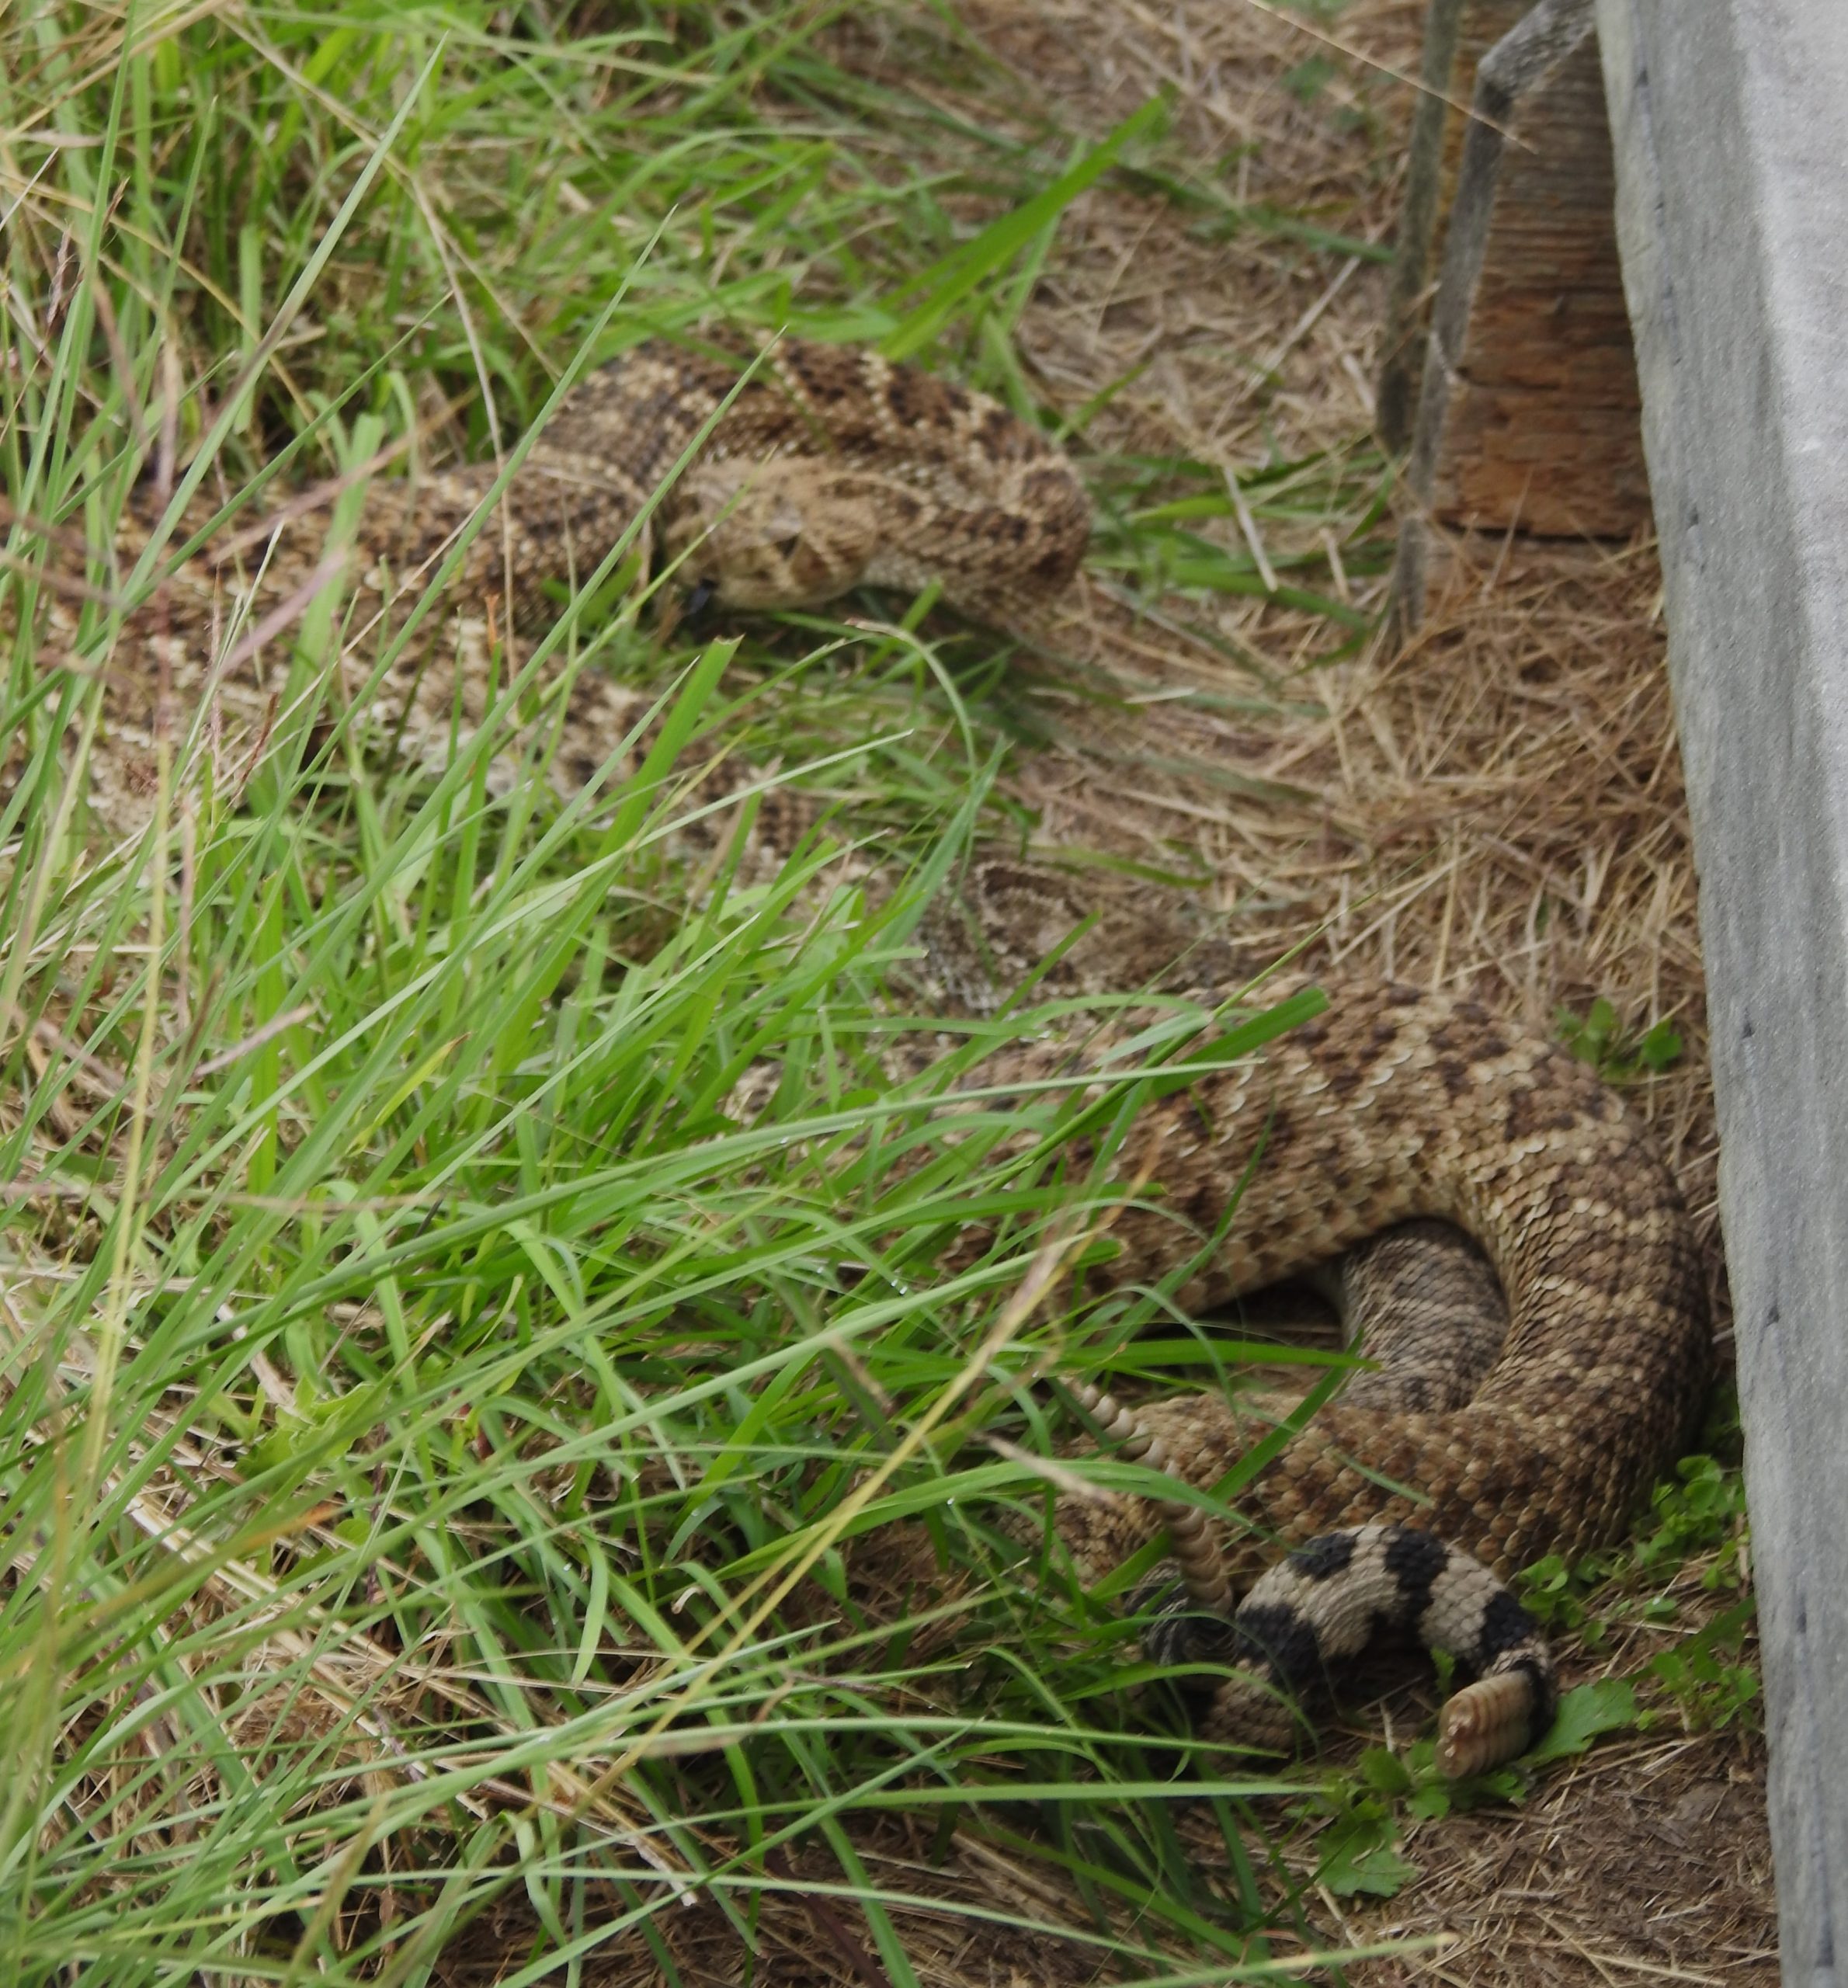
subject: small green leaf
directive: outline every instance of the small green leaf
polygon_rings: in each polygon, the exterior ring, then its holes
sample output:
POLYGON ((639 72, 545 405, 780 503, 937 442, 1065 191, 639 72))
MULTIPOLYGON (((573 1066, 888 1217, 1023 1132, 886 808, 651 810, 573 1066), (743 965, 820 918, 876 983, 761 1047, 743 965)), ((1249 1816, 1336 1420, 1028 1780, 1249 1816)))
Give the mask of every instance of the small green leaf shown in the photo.
POLYGON ((1610 1678, 1578 1687, 1563 1694, 1554 1724, 1536 1746, 1523 1757, 1529 1765, 1582 1754, 1600 1734, 1634 1726, 1638 1715, 1633 1687, 1626 1679, 1610 1678))
POLYGON ((1373 1747, 1363 1753, 1357 1764, 1361 1779, 1377 1792, 1388 1795, 1407 1794, 1413 1786, 1412 1778, 1403 1760, 1386 1747, 1373 1747))
POLYGON ((1653 1072, 1661 1072, 1680 1059, 1684 1048, 1682 1037, 1670 1024, 1665 1021, 1655 1024, 1644 1035, 1638 1044, 1638 1054, 1643 1064, 1653 1072))
POLYGON ((1419 1868, 1399 1854, 1394 1845, 1395 1830, 1390 1818, 1372 1804, 1367 1804, 1351 1818, 1335 1826, 1323 1839, 1325 1847, 1316 1879, 1336 1896, 1346 1897, 1361 1893, 1384 1897, 1395 1896, 1407 1881, 1419 1875, 1419 1868))

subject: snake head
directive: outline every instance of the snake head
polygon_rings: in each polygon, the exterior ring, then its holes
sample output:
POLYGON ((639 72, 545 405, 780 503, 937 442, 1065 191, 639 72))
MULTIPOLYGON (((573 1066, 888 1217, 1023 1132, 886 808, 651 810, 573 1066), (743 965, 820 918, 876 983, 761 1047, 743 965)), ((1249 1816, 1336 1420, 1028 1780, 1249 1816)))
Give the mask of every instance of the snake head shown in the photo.
POLYGON ((818 605, 835 598, 857 583, 874 553, 872 529, 853 478, 831 472, 810 458, 752 463, 731 460, 694 466, 682 482, 665 537, 668 554, 679 565, 684 584, 706 589, 709 600, 734 609, 756 610, 818 605))

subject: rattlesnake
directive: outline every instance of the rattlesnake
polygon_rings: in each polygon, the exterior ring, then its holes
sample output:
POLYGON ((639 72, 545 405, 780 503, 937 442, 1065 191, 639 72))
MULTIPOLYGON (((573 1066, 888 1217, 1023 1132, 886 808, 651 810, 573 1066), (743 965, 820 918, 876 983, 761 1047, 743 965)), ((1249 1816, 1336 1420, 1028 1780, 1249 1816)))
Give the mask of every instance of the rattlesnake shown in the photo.
MULTIPOLYGON (((1114 1219, 1113 1280, 1153 1281, 1214 1234, 1238 1194, 1231 1230, 1176 1296, 1193 1312, 1335 1256, 1413 1218, 1442 1217, 1478 1239, 1506 1304, 1506 1341, 1471 1360, 1449 1345, 1387 1347, 1380 1371, 1284 1446, 1241 1499, 1255 1529, 1221 1542, 1191 1503, 1119 1499, 1061 1504, 1058 1529, 1082 1568, 1101 1569, 1170 1526, 1191 1599, 1157 1625, 1156 1654, 1250 1660, 1258 1680, 1224 1684, 1207 1715, 1214 1733, 1275 1743, 1280 1728, 1266 1685, 1300 1686, 1386 1619, 1403 1620, 1491 1677, 1449 1715, 1446 1761, 1462 1768, 1504 1757, 1549 1715, 1551 1669, 1502 1577, 1548 1552, 1573 1552, 1607 1538, 1690 1429, 1709 1357, 1701 1281, 1677 1191, 1633 1113, 1581 1064, 1466 1000, 1349 982, 1329 1012, 1252 1058, 1202 1067, 1145 1107, 1135 1142, 1150 1176, 1114 1219), (1230 1630, 1232 1593, 1257 1580, 1230 1630)), ((305 505, 229 542, 262 565, 237 618, 224 543, 175 568, 150 598, 119 602, 96 772, 103 814, 121 825, 144 808, 166 732, 185 780, 188 752, 248 764, 287 716, 285 629, 318 589, 345 586, 349 631, 391 621, 447 557, 457 596, 530 620, 545 579, 589 574, 630 531, 641 567, 669 571, 684 600, 745 607, 821 602, 862 581, 912 589, 934 583, 971 615, 1009 625, 1028 620, 1072 578, 1089 531, 1083 488, 1066 459, 994 401, 858 351, 790 342, 776 348, 742 386, 737 356, 646 343, 575 389, 530 448, 479 536, 449 554, 495 484, 492 467, 465 468, 374 492, 344 566, 327 559, 325 519, 305 505)), ((433 759, 479 717, 487 695, 467 649, 433 667, 428 641, 371 675, 349 662, 342 696, 433 759)), ((1250 1413, 1212 1394, 1135 1409, 1078 1390, 1106 1433, 1193 1486, 1210 1486, 1252 1438, 1250 1413)), ((581 781, 601 763, 628 715, 619 687, 589 672, 572 681, 560 764, 581 781)), ((1072 923, 1070 905, 1016 879, 1013 916, 1030 959, 1072 923)), ((973 1074, 988 1083, 1071 1071, 1069 1045, 1047 1040, 1010 1049, 973 1074)), ((95 653, 68 607, 47 637, 81 663, 95 653)))
MULTIPOLYGON (((211 536, 219 507, 203 489, 166 530, 175 551, 203 540, 196 557, 162 561, 132 595, 120 576, 141 570, 159 505, 144 492, 113 554, 116 582, 102 601, 128 615, 126 628, 82 633, 78 613, 97 590, 78 571, 58 575, 42 655, 88 669, 111 639, 120 661, 106 679, 104 749, 92 765, 92 797, 107 825, 127 829, 144 819, 155 778, 156 735, 189 718, 192 751, 235 781, 290 718, 288 630, 313 608, 338 606, 347 629, 329 708, 354 707, 391 736, 395 752, 439 767, 479 723, 496 687, 492 638, 544 612, 544 582, 591 575, 627 536, 641 569, 664 576, 677 603, 744 609, 821 603, 862 582, 915 591, 932 583, 985 622, 1027 629, 1073 575, 1089 535, 1089 500, 1068 459, 994 401, 856 349, 786 341, 745 377, 737 353, 693 353, 649 339, 578 384, 527 446, 491 511, 484 509, 501 475, 495 464, 472 464, 371 487, 351 545, 329 554, 329 515, 353 477, 339 478, 254 523, 211 536), (439 582, 446 601, 474 609, 434 667, 428 641, 413 642, 381 671, 370 664, 439 582)), ((581 787, 633 721, 637 703, 597 672, 573 676, 554 777, 581 787)))
MULTIPOLYGON (((1148 1180, 1110 1222, 1113 1259, 1086 1269, 1091 1282, 1147 1288, 1229 1228, 1170 1298, 1190 1315, 1339 1260, 1345 1307, 1374 1362, 1239 1495, 1249 1530, 1224 1539, 1195 1504, 1121 1497, 1063 1500, 1058 1531, 1082 1575, 1101 1574, 1169 1527, 1186 1590, 1150 1641, 1165 1660, 1241 1659, 1259 1678, 1221 1686, 1206 1711, 1207 1732, 1271 1748, 1287 1742, 1292 1720, 1271 1685, 1299 1689, 1389 1625, 1455 1653, 1486 1681, 1447 1705, 1439 1760, 1450 1772, 1476 1771, 1520 1748, 1551 1716, 1553 1673, 1542 1644, 1502 1581, 1549 1552, 1573 1555, 1608 1539, 1691 1430, 1710 1360, 1704 1285, 1680 1195, 1634 1113, 1564 1047, 1513 1027, 1475 1002, 1357 979, 1342 982, 1331 1009, 1249 1059, 1205 1065, 1143 1107, 1129 1145, 1148 1180), (1230 1630, 1231 1597, 1250 1587, 1230 1630)), ((1043 955, 1058 954, 1057 992, 1084 996, 1113 954, 1130 961, 1132 986, 1174 937, 1159 912, 1115 905, 1076 951, 1061 944, 1094 909, 1061 878, 1002 862, 981 865, 967 895, 978 944, 952 932, 947 979, 957 999, 977 1007, 1043 955)), ((1131 1409, 1081 1382, 1072 1389, 1109 1441, 1203 1490, 1273 1427, 1289 1402, 1203 1393, 1131 1409)), ((1058 1038, 1009 1048, 967 1074, 981 1085, 1107 1072, 1129 1031, 1122 1021, 1079 1054, 1058 1038)), ((1264 998, 1284 999, 1309 983, 1287 975, 1263 982, 1264 998)), ((1193 990, 1209 1023, 1214 992, 1193 990)))

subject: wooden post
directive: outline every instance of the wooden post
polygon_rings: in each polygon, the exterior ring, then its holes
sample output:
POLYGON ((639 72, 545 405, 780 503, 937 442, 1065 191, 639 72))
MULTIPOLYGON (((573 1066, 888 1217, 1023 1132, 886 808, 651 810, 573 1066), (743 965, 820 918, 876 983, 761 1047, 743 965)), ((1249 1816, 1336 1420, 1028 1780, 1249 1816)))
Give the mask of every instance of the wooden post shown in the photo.
POLYGON ((1467 120, 1457 102, 1467 102, 1481 58, 1518 20, 1531 0, 1429 0, 1418 96, 1413 106, 1403 201, 1388 297, 1376 426, 1383 446, 1396 455, 1409 447, 1425 358, 1433 269, 1443 242, 1439 217, 1448 207, 1467 120))
POLYGON ((1640 404, 1614 233, 1611 155, 1592 0, 1542 0, 1483 57, 1477 72, 1471 123, 1462 146, 1405 479, 1407 498, 1395 595, 1401 621, 1414 624, 1422 612, 1433 523, 1555 536, 1626 537, 1649 519, 1649 492, 1641 442, 1640 404))

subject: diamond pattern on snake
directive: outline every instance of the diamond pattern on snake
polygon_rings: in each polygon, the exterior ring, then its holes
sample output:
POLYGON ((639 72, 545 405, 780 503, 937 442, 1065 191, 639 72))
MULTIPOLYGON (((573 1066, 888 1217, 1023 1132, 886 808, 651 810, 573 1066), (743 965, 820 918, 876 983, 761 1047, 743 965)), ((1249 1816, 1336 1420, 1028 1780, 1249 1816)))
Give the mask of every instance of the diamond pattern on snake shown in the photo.
MULTIPOLYGON (((1230 1234, 1179 1296, 1196 1312, 1315 1266, 1339 1265, 1374 1368, 1284 1447, 1245 1491, 1237 1529, 1180 1500, 1063 1501, 1056 1523, 1081 1567, 1099 1573, 1167 1530, 1179 1595, 1149 1637, 1155 1654, 1228 1666, 1202 1712, 1208 1733, 1259 1746, 1289 1743, 1287 1698, 1391 1622, 1454 1654, 1476 1677, 1444 1710, 1440 1758, 1452 1772, 1480 1768, 1520 1750, 1551 1715, 1551 1662, 1505 1583, 1525 1562, 1606 1541, 1691 1432, 1710 1359, 1702 1278, 1678 1191, 1634 1112, 1561 1048, 1464 999, 1344 978, 1321 1018, 1147 1106, 1136 1142, 1150 1180, 1116 1221, 1114 1278, 1153 1281, 1215 1232, 1233 1194, 1242 1194, 1230 1234)), ((221 766, 248 765, 265 749, 290 680, 284 634, 307 599, 337 581, 349 631, 398 623, 434 576, 444 612, 542 616, 544 581, 590 575, 624 541, 686 601, 746 608, 823 603, 861 583, 913 589, 931 583, 972 618, 1028 627, 1072 579, 1086 547, 1090 510, 1075 470, 1031 428, 986 398, 857 349, 786 341, 747 363, 722 346, 693 352, 650 341, 565 396, 505 480, 488 464, 373 488, 344 551, 331 551, 325 511, 299 502, 179 563, 127 616, 114 647, 91 774, 102 818, 127 827, 147 810, 158 730, 166 728, 183 777, 209 749, 221 766)), ((486 707, 481 647, 431 635, 381 676, 343 658, 339 695, 411 754, 439 760, 486 707)), ((1103 1436, 1191 1486, 1210 1486, 1252 1439, 1251 1411, 1209 1392, 1132 1407, 1078 1388, 1103 1436)), ((1055 947, 1079 921, 1061 885, 999 866, 980 873, 979 962, 943 962, 962 999, 1055 947)), ((586 670, 573 683, 558 766, 580 784, 606 759, 634 715, 619 686, 586 670)), ((1070 1045, 1037 1041, 1012 1048, 971 1074, 984 1084, 1070 1069, 1070 1045)), ((68 596, 46 632, 49 659, 85 660, 68 596)), ((1115 957, 1103 930, 1102 971, 1142 985, 1133 933, 1115 957)), ((180 524, 180 544, 210 518, 202 502, 180 524)), ((124 571, 142 548, 131 535, 117 550, 124 571)))

